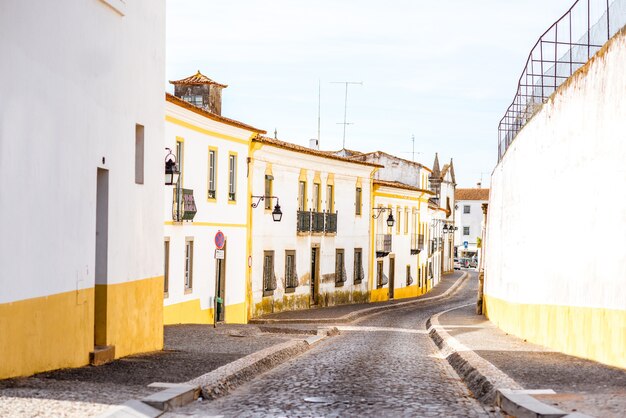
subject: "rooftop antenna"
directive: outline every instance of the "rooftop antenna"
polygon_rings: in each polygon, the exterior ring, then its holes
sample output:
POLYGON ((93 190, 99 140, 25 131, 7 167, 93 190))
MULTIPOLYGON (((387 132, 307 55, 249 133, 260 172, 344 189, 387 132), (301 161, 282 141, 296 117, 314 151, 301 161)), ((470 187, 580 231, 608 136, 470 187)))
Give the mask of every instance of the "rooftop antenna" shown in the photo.
POLYGON ((337 123, 343 125, 343 144, 342 149, 345 149, 346 126, 353 123, 347 123, 347 106, 348 90, 348 86, 351 84, 359 85, 363 86, 363 82, 341 81, 343 82, 332 82, 330 83, 337 84, 343 84, 345 85, 345 89, 344 112, 344 119, 343 123, 337 123))
POLYGON ((415 137, 413 133, 412 138, 412 161, 415 162, 415 137))
POLYGON ((274 139, 277 139, 277 128, 275 128, 274 133, 274 139))
POLYGON ((320 140, 320 136, 321 108, 321 81, 322 80, 318 79, 318 110, 317 137, 318 145, 319 147, 320 140))

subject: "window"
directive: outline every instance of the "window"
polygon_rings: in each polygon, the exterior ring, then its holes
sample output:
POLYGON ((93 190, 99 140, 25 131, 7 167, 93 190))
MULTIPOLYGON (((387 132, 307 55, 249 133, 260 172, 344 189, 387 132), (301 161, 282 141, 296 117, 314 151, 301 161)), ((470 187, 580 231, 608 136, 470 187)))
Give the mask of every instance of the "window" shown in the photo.
POLYGON ((169 238, 166 238, 164 242, 164 293, 166 298, 168 296, 169 288, 169 261, 170 245, 169 238))
POLYGON ((405 213, 404 220, 405 218, 404 229, 404 233, 405 235, 408 234, 409 230, 409 208, 405 208, 405 213))
POLYGON ((463 213, 465 214, 469 214, 470 212, 470 205, 464 205, 463 209, 463 213))
POLYGON ((355 248, 354 251, 354 284, 358 284, 362 282, 364 275, 362 255, 362 248, 355 248))
POLYGON ((346 280, 344 249, 336 249, 335 272, 335 282, 336 286, 342 286, 346 280))
POLYGON ((207 195, 208 199, 216 199, 216 179, 217 151, 213 149, 209 149, 208 173, 208 193, 207 195))
POLYGON ((410 265, 407 265, 406 268, 406 286, 408 286, 412 285, 413 281, 413 279, 411 276, 411 269, 410 265))
POLYGON ((465 236, 469 236, 470 234, 470 227, 468 226, 464 226, 463 229, 463 235, 465 236))
POLYGON ((287 250, 285 253, 285 291, 288 293, 294 292, 296 287, 298 286, 298 280, 296 271, 296 267, 295 250, 287 250))
POLYGON ((184 165, 184 143, 182 138, 178 137, 176 139, 176 160, 180 174, 178 180, 177 184, 177 188, 180 188, 182 185, 183 177, 184 169, 183 171, 184 165))
POLYGON ((274 251, 264 251, 263 277, 263 296, 270 296, 276 288, 276 280, 274 270, 274 251))
POLYGON ((384 286, 384 279, 383 266, 383 262, 384 261, 381 260, 377 261, 377 287, 379 288, 383 286, 384 286))
POLYGON ((401 230, 401 217, 402 211, 401 213, 401 208, 398 207, 397 209, 396 226, 396 234, 400 234, 401 230))
POLYGON ((321 198, 320 191, 320 184, 318 183, 314 183, 313 185, 312 206, 312 211, 315 212, 320 212, 320 196, 321 198))
POLYGON ((236 154, 231 153, 229 156, 229 189, 228 200, 233 202, 236 201, 236 184, 237 178, 236 174, 237 164, 237 158, 236 154))
POLYGON ((186 238, 185 245, 185 251, 184 274, 184 284, 186 293, 192 290, 193 284, 193 245, 194 243, 193 238, 186 238))
MULTIPOLYGON (((267 196, 272 196, 273 190, 273 176, 271 175, 265 175, 265 181, 264 194, 267 198, 267 196)), ((271 199, 266 198, 264 204, 264 208, 269 210, 270 208, 271 210, 271 199)))
POLYGON ((355 214, 357 215, 361 215, 362 211, 362 188, 358 187, 356 189, 355 209, 355 214))
POLYGON ((201 95, 194 94, 190 94, 188 95, 184 95, 182 98, 183 100, 196 106, 201 107, 203 106, 203 96, 201 95))
POLYGON ((298 200, 298 210, 301 211, 305 211, 306 209, 306 182, 304 181, 300 181, 299 183, 298 200))
POLYGON ((334 200, 333 189, 333 185, 327 185, 326 196, 326 211, 329 213, 333 213, 334 205, 333 206, 334 200))
POLYGON ((144 126, 136 124, 135 135, 135 184, 144 184, 144 126))

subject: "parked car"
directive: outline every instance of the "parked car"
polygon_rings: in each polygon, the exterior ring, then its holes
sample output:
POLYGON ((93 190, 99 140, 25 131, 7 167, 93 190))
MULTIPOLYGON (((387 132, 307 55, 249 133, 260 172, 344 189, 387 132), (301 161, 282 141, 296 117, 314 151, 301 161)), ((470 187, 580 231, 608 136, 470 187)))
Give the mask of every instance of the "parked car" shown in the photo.
POLYGON ((460 270, 461 268, 461 264, 458 259, 459 258, 454 258, 454 269, 456 270, 460 270))
POLYGON ((460 262, 461 267, 465 268, 469 268, 470 266, 470 261, 472 261, 468 258, 462 258, 461 257, 460 262))
POLYGON ((470 258, 469 266, 473 268, 476 268, 477 266, 477 259, 473 258, 471 260, 470 258))

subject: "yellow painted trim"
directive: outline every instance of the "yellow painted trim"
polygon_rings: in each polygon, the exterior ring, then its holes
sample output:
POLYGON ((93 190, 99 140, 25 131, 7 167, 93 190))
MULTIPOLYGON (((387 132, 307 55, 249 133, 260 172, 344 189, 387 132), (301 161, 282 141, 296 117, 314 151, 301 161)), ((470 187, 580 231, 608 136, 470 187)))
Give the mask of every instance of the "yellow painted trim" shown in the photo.
POLYGON ((302 168, 301 168, 299 176, 299 181, 302 181, 307 182, 307 170, 302 168))
POLYGON ((417 285, 417 284, 409 286, 400 288, 398 288, 394 289, 394 299, 414 298, 420 295, 420 290, 417 285))
POLYGON ((265 175, 273 176, 272 165, 272 163, 268 163, 270 162, 266 163, 265 175))
POLYGON ((214 320, 214 312, 213 308, 201 309, 200 300, 197 299, 164 306, 163 317, 163 321, 164 325, 183 324, 213 324, 214 320))
POLYGON ((185 141, 183 137, 179 136, 176 136, 176 142, 183 142, 185 141))
POLYGON ((405 195, 395 194, 380 192, 375 190, 373 194, 377 197, 384 197, 389 198, 406 200, 415 201, 425 201, 423 200, 422 200, 418 197, 413 197, 405 195))
POLYGON ((248 151, 248 167, 249 173, 248 178, 247 201, 247 219, 248 227, 246 231, 246 250, 245 269, 246 275, 245 308, 245 324, 252 315, 252 311, 254 304, 252 286, 252 266, 248 264, 248 259, 252 259, 253 243, 252 229, 253 223, 252 201, 253 181, 254 174, 253 165, 255 152, 260 150, 265 145, 251 140, 248 151))
MULTIPOLYGON (((374 269, 375 257, 375 225, 373 217, 371 213, 375 203, 374 200, 374 191, 373 186, 374 176, 378 168, 373 168, 370 174, 370 193, 369 208, 367 208, 367 212, 369 216, 370 224, 370 263, 368 284, 368 288, 370 291, 370 302, 372 299, 371 294, 371 290, 373 290, 374 279, 375 275, 374 269)), ((361 213, 365 212, 364 211, 362 206, 362 208, 361 213)), ((357 181, 357 185, 360 179, 360 177, 357 181)), ((363 194, 361 191, 361 197, 363 194)))
POLYGON ((319 171, 315 171, 314 176, 313 182, 321 184, 322 183, 321 178, 321 173, 319 171))
POLYGON ((218 152, 218 148, 213 146, 208 146, 207 157, 207 185, 206 189, 207 197, 207 201, 213 203, 217 202, 218 184, 218 158, 219 154, 218 152), (208 197, 209 184, 210 172, 210 152, 214 150, 215 156, 214 178, 215 186, 215 197, 213 198, 208 197))
POLYGON ((333 185, 334 187, 334 173, 328 173, 326 184, 329 185, 333 185))
POLYGON ((362 188, 362 181, 361 177, 357 177, 356 184, 356 186, 354 187, 361 188, 362 188))
POLYGON ((589 359, 620 368, 626 368, 626 310, 622 310, 569 306, 512 303, 486 294, 484 300, 485 313, 490 320, 504 331, 538 344, 572 355, 589 359))
POLYGON ((247 228, 248 225, 244 224, 231 224, 227 223, 209 222, 183 222, 185 223, 170 221, 166 221, 163 225, 172 226, 193 226, 216 227, 228 227, 243 228, 247 228))
POLYGON ((202 134, 237 143, 247 145, 249 145, 252 137, 247 140, 224 134, 208 130, 195 125, 190 123, 176 118, 166 114, 165 119, 166 121, 194 131, 202 134))

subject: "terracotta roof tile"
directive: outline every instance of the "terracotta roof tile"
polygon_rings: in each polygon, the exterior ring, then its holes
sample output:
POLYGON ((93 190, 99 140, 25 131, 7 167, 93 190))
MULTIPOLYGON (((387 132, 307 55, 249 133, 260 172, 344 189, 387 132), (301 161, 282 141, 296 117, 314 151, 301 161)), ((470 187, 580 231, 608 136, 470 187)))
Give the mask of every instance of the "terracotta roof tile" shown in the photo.
POLYGON ((165 92, 166 101, 173 103, 177 105, 185 108, 198 114, 213 120, 227 124, 233 126, 244 129, 254 132, 258 134, 265 134, 268 132, 254 127, 241 122, 212 113, 192 104, 185 101, 175 96, 165 92))
POLYGON ((458 188, 455 191, 455 200, 458 201, 468 200, 472 200, 489 201, 489 189, 485 188, 472 188, 468 189, 458 188))
POLYGON ((216 85, 224 88, 228 87, 228 86, 214 81, 202 74, 199 70, 195 75, 179 80, 173 81, 168 81, 172 84, 193 85, 200 85, 207 84, 216 85))
POLYGON ((378 164, 359 161, 349 158, 343 157, 333 154, 333 152, 317 150, 295 144, 272 138, 259 135, 253 139, 253 141, 262 143, 293 151, 326 158, 357 164, 380 168, 384 167, 378 164))
POLYGON ((433 191, 422 189, 417 187, 394 181, 387 181, 374 179, 373 182, 376 185, 391 187, 414 191, 421 192, 432 195, 434 195, 433 191))

